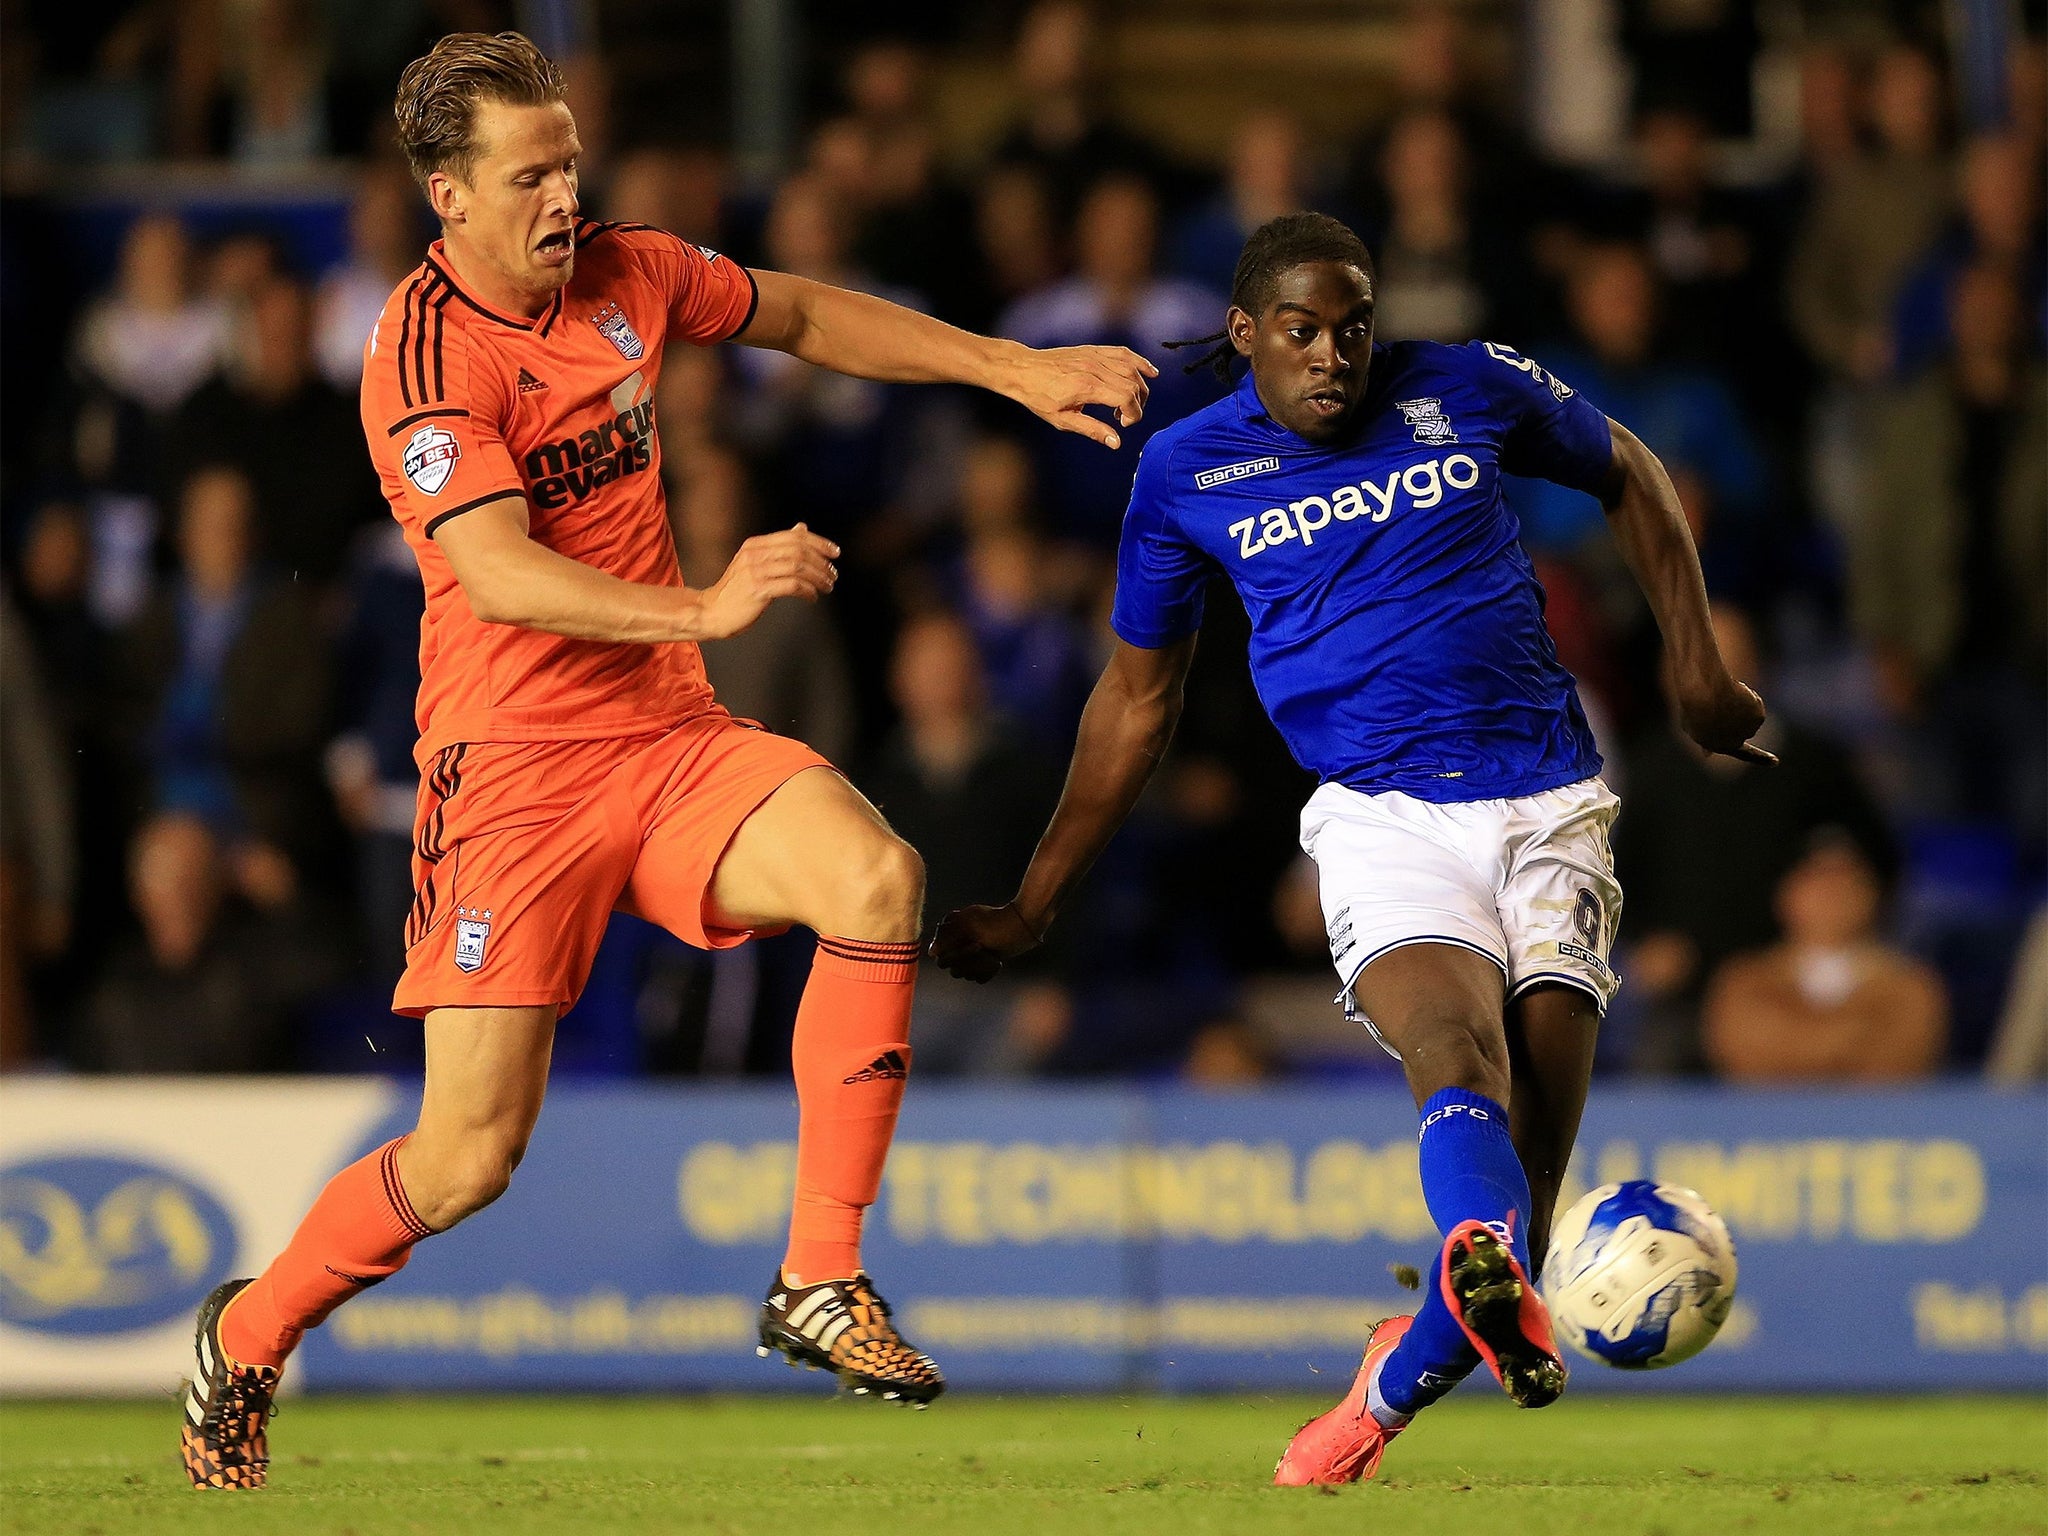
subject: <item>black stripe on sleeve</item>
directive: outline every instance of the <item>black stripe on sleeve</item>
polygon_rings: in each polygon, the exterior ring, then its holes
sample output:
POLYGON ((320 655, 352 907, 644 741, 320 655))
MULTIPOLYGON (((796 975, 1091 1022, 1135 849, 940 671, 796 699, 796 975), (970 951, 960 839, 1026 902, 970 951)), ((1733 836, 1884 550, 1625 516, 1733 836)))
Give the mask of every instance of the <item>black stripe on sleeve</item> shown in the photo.
POLYGON ((424 524, 423 533, 431 538, 441 526, 454 518, 488 503, 521 495, 519 487, 508 486, 500 488, 438 513, 424 524))
POLYGON ((434 329, 432 346, 434 399, 441 400, 446 398, 443 365, 443 344, 445 317, 444 311, 450 295, 444 292, 434 300, 434 329))
POLYGON ((413 296, 418 290, 417 283, 413 289, 408 290, 402 312, 401 331, 396 350, 396 359, 398 370, 398 380, 403 404, 409 407, 422 402, 416 401, 411 391, 404 360, 411 333, 413 296))
POLYGON ((395 437, 420 421, 435 418, 467 418, 471 413, 464 407, 437 407, 414 412, 402 418, 388 429, 388 436, 395 437))
POLYGON ((739 269, 747 279, 751 290, 750 301, 744 316, 740 323, 723 339, 729 341, 743 334, 749 327, 757 312, 760 299, 760 292, 758 282, 753 272, 748 268, 740 265, 739 269))
POLYGON ((425 361, 425 351, 428 327, 428 286, 423 285, 417 296, 418 316, 416 330, 413 340, 412 363, 416 385, 417 398, 424 404, 429 401, 426 378, 425 361))

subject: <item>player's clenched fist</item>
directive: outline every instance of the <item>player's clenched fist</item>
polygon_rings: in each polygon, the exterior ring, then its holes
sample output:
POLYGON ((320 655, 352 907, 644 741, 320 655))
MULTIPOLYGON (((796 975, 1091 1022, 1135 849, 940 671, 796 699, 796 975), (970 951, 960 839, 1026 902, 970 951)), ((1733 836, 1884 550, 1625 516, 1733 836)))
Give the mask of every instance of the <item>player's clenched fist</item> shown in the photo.
POLYGON ((1765 722, 1766 710, 1758 694, 1721 667, 1696 678, 1681 677, 1675 680, 1678 712, 1683 729, 1705 752, 1723 754, 1751 762, 1776 763, 1776 756, 1749 741, 1765 722))
POLYGON ((1149 396, 1149 379, 1157 376, 1157 368, 1139 354, 1119 346, 1076 346, 1041 350, 1024 350, 1017 366, 1017 376, 1006 392, 1056 428, 1085 435, 1113 449, 1121 444, 1114 427, 1086 413, 1087 406, 1107 407, 1114 412, 1117 423, 1128 428, 1140 419, 1149 396))
POLYGON ((798 524, 788 530, 749 538, 740 547, 720 579, 706 590, 701 615, 703 638, 718 639, 738 634, 752 625, 771 602, 788 596, 814 600, 832 590, 838 575, 833 562, 841 552, 837 545, 798 524))
POLYGON ((1012 903, 1000 907, 972 906, 953 911, 940 922, 930 950, 934 962, 957 978, 983 982, 993 979, 1004 963, 1037 947, 1040 940, 1012 903))

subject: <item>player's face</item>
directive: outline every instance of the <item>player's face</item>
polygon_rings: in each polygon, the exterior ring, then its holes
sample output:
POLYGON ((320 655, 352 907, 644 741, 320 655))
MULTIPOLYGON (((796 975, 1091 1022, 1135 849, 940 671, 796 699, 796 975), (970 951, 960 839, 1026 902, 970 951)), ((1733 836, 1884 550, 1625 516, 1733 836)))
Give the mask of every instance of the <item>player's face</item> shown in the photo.
POLYGON ((1280 275, 1273 298, 1260 316, 1233 307, 1226 323, 1237 351, 1249 359, 1261 400, 1277 423, 1313 442, 1332 442, 1349 430, 1365 391, 1373 341, 1373 294, 1369 280, 1359 268, 1339 262, 1309 262, 1292 267, 1280 275))
POLYGON ((478 105, 473 129, 477 152, 467 181, 436 175, 429 190, 449 232, 539 309, 570 279, 574 261, 573 226, 579 208, 577 164, 581 149, 571 111, 560 102, 530 107, 486 100, 478 105))

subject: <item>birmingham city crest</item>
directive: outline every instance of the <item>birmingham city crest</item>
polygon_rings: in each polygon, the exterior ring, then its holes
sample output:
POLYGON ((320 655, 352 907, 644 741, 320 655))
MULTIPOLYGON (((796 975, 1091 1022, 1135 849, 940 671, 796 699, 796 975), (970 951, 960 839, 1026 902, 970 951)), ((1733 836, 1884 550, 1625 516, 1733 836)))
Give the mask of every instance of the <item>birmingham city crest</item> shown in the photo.
POLYGON ((1421 398, 1396 402, 1396 408, 1411 427, 1416 442, 1433 445, 1451 444, 1459 441, 1451 421, 1445 413, 1440 398, 1421 398))

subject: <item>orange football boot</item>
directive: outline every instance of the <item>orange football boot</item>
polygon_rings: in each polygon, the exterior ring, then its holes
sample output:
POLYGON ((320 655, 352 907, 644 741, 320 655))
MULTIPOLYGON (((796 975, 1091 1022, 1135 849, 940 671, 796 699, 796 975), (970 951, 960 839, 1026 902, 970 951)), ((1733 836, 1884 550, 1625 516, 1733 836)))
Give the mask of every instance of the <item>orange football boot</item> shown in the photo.
POLYGON ((1348 1393, 1337 1406, 1298 1429, 1277 1464, 1273 1481, 1276 1486, 1353 1483, 1373 1475, 1389 1442, 1401 1431, 1383 1427, 1368 1409, 1367 1396, 1371 1380, 1381 1363, 1408 1331, 1413 1317, 1401 1314, 1378 1323, 1370 1334, 1359 1369, 1348 1393))
POLYGON ((1541 1408, 1555 1401, 1564 1390, 1568 1373, 1556 1343, 1548 1311, 1507 1242, 1483 1222, 1471 1219, 1455 1227, 1444 1242, 1439 1277, 1440 1293, 1477 1353, 1518 1407, 1541 1408))

